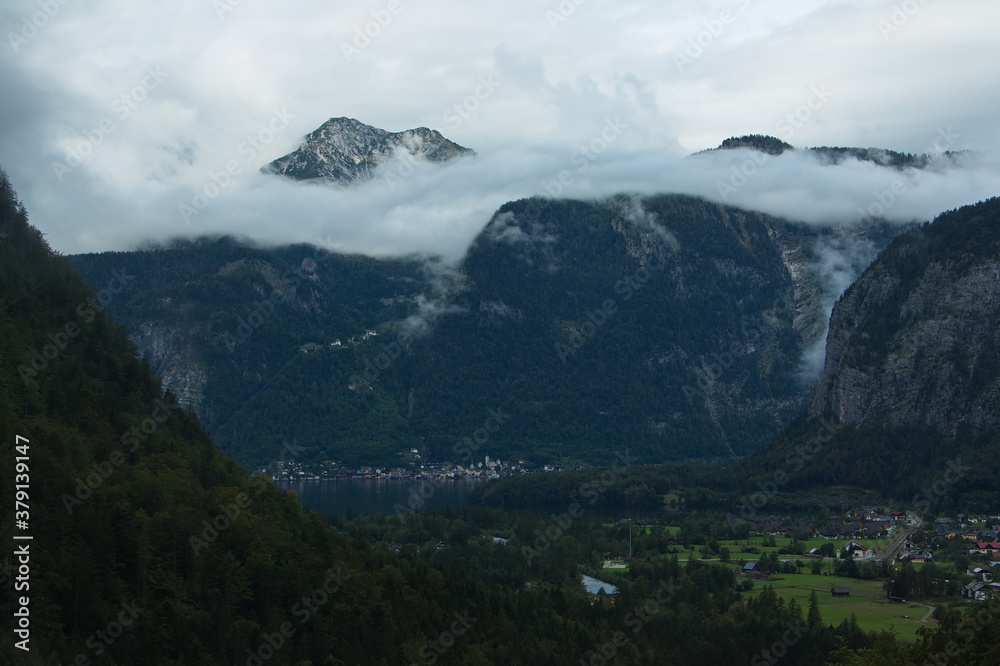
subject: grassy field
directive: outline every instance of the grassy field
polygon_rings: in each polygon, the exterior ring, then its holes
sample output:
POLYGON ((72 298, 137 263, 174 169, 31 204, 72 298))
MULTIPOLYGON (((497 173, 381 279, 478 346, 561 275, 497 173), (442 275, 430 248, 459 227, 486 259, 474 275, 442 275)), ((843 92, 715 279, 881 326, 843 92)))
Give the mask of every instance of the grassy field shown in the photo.
POLYGON ((754 598, 767 585, 772 585, 779 597, 785 600, 795 599, 803 608, 803 612, 807 612, 811 591, 816 590, 821 614, 825 623, 836 625, 854 613, 859 626, 865 631, 893 631, 903 640, 914 641, 919 628, 936 626, 933 621, 922 621, 930 609, 928 605, 908 603, 901 605, 887 603, 881 581, 868 581, 825 575, 795 574, 776 575, 780 580, 769 583, 755 580, 755 589, 744 594, 754 598), (834 598, 829 591, 833 587, 846 587, 851 589, 851 596, 846 598, 834 598))
MULTIPOLYGON (((763 546, 765 537, 753 537, 748 539, 738 540, 724 540, 718 541, 719 545, 728 548, 730 552, 730 560, 735 562, 739 560, 756 561, 763 555, 774 552, 791 544, 793 540, 789 537, 774 537, 775 546, 763 546), (746 547, 752 547, 760 552, 748 552, 746 547)), ((803 550, 807 552, 812 549, 821 547, 825 543, 832 543, 837 554, 849 541, 845 539, 830 540, 817 537, 802 540, 803 550)), ((687 549, 678 546, 678 558, 683 559, 694 559, 699 558, 702 546, 693 546, 687 549)), ((868 548, 875 548, 884 546, 890 540, 886 539, 858 539, 859 543, 868 548)), ((803 559, 810 567, 812 560, 801 555, 791 554, 779 554, 780 558, 786 560, 803 559)), ((673 527, 662 528, 674 535, 679 528, 673 527)))

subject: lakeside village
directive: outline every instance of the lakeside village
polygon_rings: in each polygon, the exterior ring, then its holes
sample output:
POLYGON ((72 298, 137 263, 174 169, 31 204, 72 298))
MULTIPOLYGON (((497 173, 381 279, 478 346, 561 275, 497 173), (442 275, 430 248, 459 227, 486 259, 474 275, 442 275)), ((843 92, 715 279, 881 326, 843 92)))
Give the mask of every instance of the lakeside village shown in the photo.
MULTIPOLYGON (((965 582, 953 591, 973 603, 1000 596, 1000 515, 971 515, 940 516, 928 522, 912 513, 880 508, 862 508, 833 517, 820 525, 785 516, 754 516, 745 518, 732 515, 726 520, 729 533, 743 537, 731 541, 706 539, 698 550, 683 539, 676 521, 684 500, 673 492, 664 497, 664 511, 661 517, 639 520, 623 519, 617 524, 649 533, 662 531, 670 544, 667 551, 683 557, 690 548, 690 558, 730 563, 738 567, 740 577, 770 583, 776 575, 800 572, 808 566, 814 573, 847 575, 852 578, 869 578, 865 569, 884 564, 921 566, 932 563, 946 566, 965 582), (841 562, 847 566, 817 566, 826 559, 841 562)), ((374 468, 367 466, 352 469, 331 460, 312 466, 293 461, 280 461, 262 470, 276 481, 313 481, 336 479, 425 480, 439 485, 450 480, 473 479, 488 481, 540 472, 557 472, 586 466, 565 467, 547 465, 536 470, 522 459, 510 464, 487 456, 466 466, 450 462, 424 463, 418 449, 410 449, 408 467, 374 468)), ((604 553, 603 570, 626 569, 638 554, 630 549, 629 554, 604 553)), ((617 591, 614 585, 591 579, 588 586, 617 591)))
POLYGON ((317 464, 309 465, 294 461, 278 461, 258 471, 270 475, 274 481, 305 481, 339 479, 426 480, 441 482, 462 479, 495 480, 539 472, 550 472, 584 468, 565 467, 548 465, 541 468, 531 467, 523 458, 511 464, 487 455, 480 460, 469 462, 466 466, 448 461, 437 463, 421 462, 422 457, 417 449, 411 449, 408 455, 410 463, 406 466, 374 468, 369 466, 350 468, 336 461, 324 461, 317 464))

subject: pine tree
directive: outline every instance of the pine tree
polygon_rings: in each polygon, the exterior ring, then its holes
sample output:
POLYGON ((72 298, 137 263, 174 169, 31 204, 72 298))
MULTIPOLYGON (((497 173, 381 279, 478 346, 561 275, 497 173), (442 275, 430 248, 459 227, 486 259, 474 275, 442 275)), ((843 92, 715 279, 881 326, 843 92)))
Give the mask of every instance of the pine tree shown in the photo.
POLYGON ((814 627, 821 626, 822 622, 822 617, 819 609, 818 598, 815 590, 813 590, 810 595, 807 619, 807 623, 810 628, 814 627))

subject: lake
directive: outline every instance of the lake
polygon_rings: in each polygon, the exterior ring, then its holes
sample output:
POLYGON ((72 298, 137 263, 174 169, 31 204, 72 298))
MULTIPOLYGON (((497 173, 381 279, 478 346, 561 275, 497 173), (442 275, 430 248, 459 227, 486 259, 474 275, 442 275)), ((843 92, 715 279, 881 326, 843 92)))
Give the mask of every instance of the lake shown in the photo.
POLYGON ((468 492, 484 481, 464 479, 438 481, 401 479, 353 479, 300 480, 284 480, 275 482, 281 488, 295 491, 304 507, 313 510, 322 515, 345 514, 349 511, 357 513, 381 513, 394 516, 397 503, 408 509, 412 506, 422 509, 438 510, 466 505, 468 492))

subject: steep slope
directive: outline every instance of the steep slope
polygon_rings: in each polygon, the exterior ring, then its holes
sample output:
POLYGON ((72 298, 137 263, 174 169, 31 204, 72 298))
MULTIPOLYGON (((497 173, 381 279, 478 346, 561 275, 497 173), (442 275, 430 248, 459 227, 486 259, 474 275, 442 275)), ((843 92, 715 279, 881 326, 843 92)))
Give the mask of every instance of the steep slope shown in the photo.
POLYGON ((821 344, 839 280, 827 273, 831 265, 851 278, 859 274, 897 230, 877 223, 850 230, 809 227, 676 195, 642 200, 628 196, 602 202, 524 201, 502 206, 455 272, 414 261, 389 261, 337 256, 303 247, 261 251, 227 242, 204 242, 151 251, 80 256, 71 261, 97 290, 118 270, 135 279, 107 305, 128 326, 140 350, 188 405, 194 406, 221 449, 246 465, 258 466, 292 454, 300 460, 336 460, 353 465, 391 465, 412 448, 423 448, 434 460, 464 460, 472 454, 455 444, 476 434, 494 409, 506 409, 512 418, 475 451, 477 458, 522 456, 537 461, 607 461, 617 448, 628 448, 647 462, 686 457, 733 457, 758 448, 804 408, 803 359, 821 344))
POLYGON ((129 283, 117 293, 108 293, 107 307, 128 326, 139 351, 185 406, 194 408, 220 448, 249 466, 285 457, 334 458, 358 464, 392 458, 412 444, 391 400, 348 392, 349 377, 367 356, 363 342, 389 322, 401 321, 417 310, 417 298, 430 288, 432 263, 414 260, 382 260, 330 253, 308 245, 265 250, 249 247, 224 238, 181 243, 145 251, 76 256, 70 260, 86 281, 99 291, 117 274, 125 275, 129 283))
POLYGON ((827 417, 846 425, 860 425, 876 419, 885 424, 925 427, 950 440, 972 437, 1000 425, 1000 262, 1000 200, 996 199, 941 217, 933 224, 902 236, 845 295, 832 316, 826 366, 811 404, 810 415, 827 417))
MULTIPOLYGON (((136 357, 123 329, 111 324, 95 307, 101 296, 85 287, 66 262, 48 249, 0 171, 0 467, 6 475, 1 494, 6 507, 0 535, 8 547, 0 562, 0 646, 5 664, 147 664, 159 666, 206 666, 267 663, 282 666, 432 663, 447 653, 448 663, 574 663, 576 654, 606 632, 577 585, 528 590, 429 563, 412 548, 400 553, 371 545, 363 530, 349 538, 303 512, 298 500, 218 454, 192 414, 181 409, 136 357), (27 506, 26 526, 14 525, 14 473, 27 506)), ((408 528, 421 542, 431 538, 433 524, 413 515, 408 528)), ((526 563, 518 549, 496 549, 506 571, 526 563)), ((639 648, 651 649, 651 638, 637 638, 639 648)))
POLYGON ((265 172, 278 174, 298 180, 320 180, 344 186, 373 179, 381 165, 394 160, 406 168, 417 162, 444 162, 458 157, 475 155, 474 151, 448 140, 437 131, 422 127, 399 132, 389 132, 350 118, 332 118, 307 136, 305 142, 293 152, 275 160, 261 169, 265 172))
MULTIPOLYGON (((802 433, 815 429, 822 420, 829 424, 830 437, 788 487, 807 484, 841 483, 864 486, 924 502, 964 492, 966 497, 995 488, 996 462, 1000 435, 1000 198, 944 214, 933 222, 897 238, 846 293, 834 309, 828 334, 826 365, 810 402, 809 421, 801 426, 802 433), (921 485, 943 480, 932 493, 921 485)), ((790 433, 758 460, 760 471, 781 469, 781 458, 804 440, 800 434, 790 433)))
POLYGON ((504 426, 473 447, 479 455, 531 457, 549 461, 607 461, 624 450, 647 462, 690 457, 727 457, 746 453, 762 445, 803 408, 806 392, 799 376, 804 352, 823 337, 828 277, 815 269, 829 238, 861 237, 870 254, 893 233, 887 226, 851 232, 821 230, 681 196, 623 197, 601 202, 528 200, 504 205, 471 248, 462 266, 468 288, 452 301, 460 309, 440 317, 431 337, 415 342, 406 363, 398 365, 411 422, 432 453, 440 458, 468 457, 469 444, 492 409, 504 409, 511 416, 504 426))

